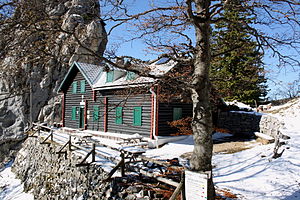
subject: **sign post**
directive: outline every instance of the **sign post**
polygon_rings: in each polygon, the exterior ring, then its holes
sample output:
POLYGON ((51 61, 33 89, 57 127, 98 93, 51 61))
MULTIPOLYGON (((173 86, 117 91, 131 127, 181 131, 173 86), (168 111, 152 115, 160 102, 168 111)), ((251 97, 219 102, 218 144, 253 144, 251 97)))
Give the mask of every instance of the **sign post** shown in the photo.
POLYGON ((186 170, 185 173, 185 190, 186 200, 207 200, 208 188, 208 181, 210 174, 210 173, 203 172, 203 173, 186 170))

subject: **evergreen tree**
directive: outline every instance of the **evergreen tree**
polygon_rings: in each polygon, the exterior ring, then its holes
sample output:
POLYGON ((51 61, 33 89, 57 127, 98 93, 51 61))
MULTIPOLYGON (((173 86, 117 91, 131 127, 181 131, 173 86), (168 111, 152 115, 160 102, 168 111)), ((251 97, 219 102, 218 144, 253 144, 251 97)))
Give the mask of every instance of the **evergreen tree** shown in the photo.
POLYGON ((211 73, 213 87, 217 90, 219 95, 228 101, 237 100, 249 104, 254 104, 255 101, 260 101, 264 96, 265 98, 267 92, 265 83, 266 79, 264 76, 264 69, 262 59, 263 54, 258 51, 258 45, 247 31, 249 31, 248 25, 252 24, 255 19, 248 11, 244 9, 241 0, 235 0, 224 9, 223 17, 228 20, 217 23, 214 28, 212 40, 213 54, 211 73))

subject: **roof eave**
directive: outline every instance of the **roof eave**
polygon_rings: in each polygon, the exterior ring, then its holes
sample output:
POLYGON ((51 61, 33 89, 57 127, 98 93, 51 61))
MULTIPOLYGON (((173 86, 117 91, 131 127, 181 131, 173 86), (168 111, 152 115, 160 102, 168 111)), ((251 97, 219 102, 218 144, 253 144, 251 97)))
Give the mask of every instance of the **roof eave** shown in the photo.
POLYGON ((77 64, 75 60, 69 69, 63 80, 58 89, 57 92, 58 93, 62 91, 62 88, 64 84, 67 79, 67 78, 71 72, 75 64, 77 64))
POLYGON ((146 82, 142 83, 138 83, 130 84, 117 85, 105 86, 95 87, 92 89, 97 90, 102 90, 117 89, 127 88, 134 87, 145 86, 151 84, 153 84, 153 82, 146 82))

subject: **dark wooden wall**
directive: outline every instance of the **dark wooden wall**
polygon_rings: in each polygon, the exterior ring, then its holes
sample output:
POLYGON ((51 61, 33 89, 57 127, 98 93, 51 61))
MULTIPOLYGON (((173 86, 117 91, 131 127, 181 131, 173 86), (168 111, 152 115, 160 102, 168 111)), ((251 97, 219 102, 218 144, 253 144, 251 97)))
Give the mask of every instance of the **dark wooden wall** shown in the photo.
MULTIPOLYGON (((73 81, 78 81, 77 94, 72 94, 72 83, 66 92, 65 99, 65 126, 71 128, 77 129, 79 126, 79 118, 77 114, 76 120, 71 120, 72 112, 72 107, 75 106, 79 107, 82 100, 82 95, 84 96, 83 100, 86 100, 87 112, 87 129, 92 130, 104 131, 104 98, 107 97, 107 131, 110 132, 128 134, 135 134, 137 133, 146 137, 150 137, 151 121, 151 93, 142 94, 126 95, 117 94, 113 91, 109 90, 105 91, 96 91, 96 99, 93 99, 93 94, 92 89, 86 80, 86 93, 80 93, 80 81, 85 79, 83 76, 78 70, 73 81), (137 126, 133 124, 133 107, 142 107, 142 126, 137 126), (117 124, 116 122, 116 107, 123 107, 123 124, 117 124), (94 106, 99 106, 99 118, 96 122, 93 117, 94 106)), ((176 131, 170 127, 167 122, 173 121, 173 108, 175 107, 182 108, 182 117, 192 116, 192 104, 176 103, 160 103, 158 113, 158 135, 163 136, 168 136, 176 131)))
POLYGON ((178 103, 159 103, 158 113, 158 135, 161 136, 167 136, 176 132, 176 129, 169 126, 168 123, 169 122, 173 121, 173 108, 182 108, 182 118, 188 117, 192 117, 192 104, 178 103))
POLYGON ((146 137, 150 137, 151 121, 151 94, 137 94, 128 96, 126 95, 118 95, 110 93, 102 94, 107 97, 108 110, 107 123, 107 131, 110 132, 129 134, 135 134, 137 133, 146 137), (135 126, 133 123, 133 107, 142 107, 142 126, 135 126), (123 107, 123 124, 116 124, 116 107, 123 107))
POLYGON ((84 93, 80 93, 80 82, 81 80, 85 80, 82 74, 78 71, 73 81, 77 81, 78 85, 77 86, 77 92, 76 94, 72 94, 72 83, 69 87, 66 93, 65 98, 65 126, 71 128, 78 128, 79 126, 79 118, 77 114, 76 120, 72 120, 71 118, 72 114, 72 108, 73 106, 77 106, 79 107, 82 100, 82 95, 84 96, 83 100, 91 100, 92 96, 92 89, 86 80, 86 92, 84 93))
POLYGON ((96 97, 95 101, 91 98, 88 102, 88 110, 87 129, 91 130, 104 131, 104 97, 100 97, 96 95, 96 97), (98 120, 95 121, 93 117, 94 111, 94 106, 99 106, 99 109, 98 120))

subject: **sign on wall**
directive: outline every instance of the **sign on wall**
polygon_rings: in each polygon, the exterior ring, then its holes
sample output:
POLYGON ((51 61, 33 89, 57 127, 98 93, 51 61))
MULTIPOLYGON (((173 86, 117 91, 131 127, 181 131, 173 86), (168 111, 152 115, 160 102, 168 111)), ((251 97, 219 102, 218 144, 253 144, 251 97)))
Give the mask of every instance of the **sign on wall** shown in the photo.
POLYGON ((207 173, 202 173, 185 170, 185 190, 186 200, 207 200, 208 184, 208 177, 209 177, 207 173))

